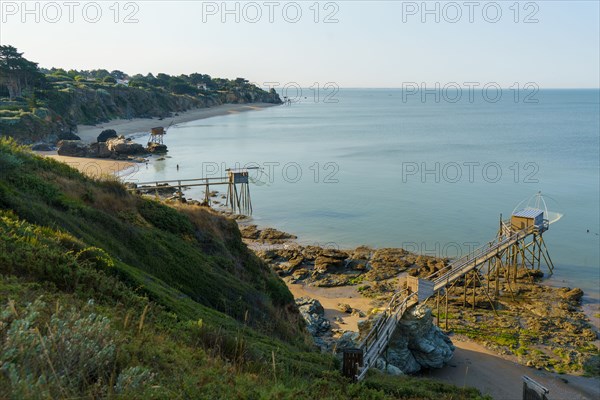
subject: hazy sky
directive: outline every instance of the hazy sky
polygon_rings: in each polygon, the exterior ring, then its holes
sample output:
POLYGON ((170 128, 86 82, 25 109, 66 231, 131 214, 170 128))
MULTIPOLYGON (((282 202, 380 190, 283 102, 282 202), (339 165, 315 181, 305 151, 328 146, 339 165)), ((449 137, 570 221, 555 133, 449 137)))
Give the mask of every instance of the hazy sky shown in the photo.
POLYGON ((119 69, 131 74, 163 72, 173 74, 199 72, 221 77, 233 78, 242 76, 254 82, 296 82, 304 87, 332 82, 342 87, 401 87, 404 82, 432 83, 496 82, 505 87, 533 82, 542 87, 600 87, 600 34, 598 1, 546 1, 528 2, 502 1, 413 2, 399 1, 335 1, 329 2, 301 1, 212 2, 192 1, 146 1, 124 2, 83 1, 27 2, 28 14, 20 2, 0 0, 0 43, 14 45, 28 57, 42 66, 82 69, 119 69))

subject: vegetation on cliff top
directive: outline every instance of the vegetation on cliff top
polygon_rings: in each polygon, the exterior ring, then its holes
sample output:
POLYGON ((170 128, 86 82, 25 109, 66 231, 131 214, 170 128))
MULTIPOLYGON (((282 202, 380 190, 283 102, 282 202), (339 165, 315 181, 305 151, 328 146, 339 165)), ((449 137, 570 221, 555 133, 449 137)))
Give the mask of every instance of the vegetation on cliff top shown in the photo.
POLYGON ((267 92, 241 78, 232 80, 212 77, 208 75, 195 73, 188 75, 171 76, 163 73, 131 76, 117 70, 111 72, 102 69, 89 71, 38 68, 37 64, 26 59, 15 47, 0 45, 0 135, 10 136, 27 143, 47 139, 58 139, 62 134, 77 130, 77 124, 95 124, 117 118, 138 118, 165 117, 175 112, 227 103, 250 103, 255 102, 282 103, 275 90, 267 92))
POLYGON ((388 377, 372 373, 364 383, 352 384, 340 376, 338 363, 333 357, 316 352, 285 284, 246 248, 235 223, 199 207, 171 208, 155 201, 128 194, 118 181, 95 181, 60 163, 36 156, 12 140, 0 139, 0 398, 182 398, 377 399, 471 399, 479 397, 478 392, 420 379, 388 377))

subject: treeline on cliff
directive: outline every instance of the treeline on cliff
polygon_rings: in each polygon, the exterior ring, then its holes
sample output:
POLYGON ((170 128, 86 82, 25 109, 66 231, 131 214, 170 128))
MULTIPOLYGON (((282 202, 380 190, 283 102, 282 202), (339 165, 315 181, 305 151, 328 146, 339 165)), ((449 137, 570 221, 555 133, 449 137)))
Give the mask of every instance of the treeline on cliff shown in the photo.
POLYGON ((129 75, 119 70, 109 71, 101 69, 88 71, 40 68, 36 63, 26 59, 14 46, 0 46, 0 136, 11 136, 23 143, 55 140, 65 133, 76 132, 78 124, 95 124, 118 118, 138 118, 167 117, 173 113, 228 103, 238 104, 260 102, 279 104, 281 100, 275 90, 265 91, 243 78, 230 79, 214 78, 205 74, 194 73, 189 75, 172 76, 165 74, 129 75))

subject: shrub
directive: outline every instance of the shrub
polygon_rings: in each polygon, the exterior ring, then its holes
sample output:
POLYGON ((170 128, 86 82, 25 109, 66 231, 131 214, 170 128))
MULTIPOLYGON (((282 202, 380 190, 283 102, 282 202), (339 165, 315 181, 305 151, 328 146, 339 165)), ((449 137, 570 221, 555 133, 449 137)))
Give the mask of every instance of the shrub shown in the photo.
MULTIPOLYGON (((48 309, 47 305, 39 299, 32 303, 28 304, 24 310, 17 310, 13 302, 9 302, 2 312, 0 322, 0 330, 3 340, 3 345, 0 351, 1 372, 7 377, 11 387, 10 391, 13 398, 28 398, 37 397, 62 398, 86 394, 105 395, 106 383, 113 381, 117 365, 117 349, 121 341, 119 334, 111 328, 109 319, 92 312, 85 314, 74 309, 67 311, 57 305, 55 312, 48 317, 44 317, 48 309)), ((114 388, 118 391, 140 387, 151 380, 152 376, 148 370, 143 368, 128 368, 116 380, 117 384, 114 388)))

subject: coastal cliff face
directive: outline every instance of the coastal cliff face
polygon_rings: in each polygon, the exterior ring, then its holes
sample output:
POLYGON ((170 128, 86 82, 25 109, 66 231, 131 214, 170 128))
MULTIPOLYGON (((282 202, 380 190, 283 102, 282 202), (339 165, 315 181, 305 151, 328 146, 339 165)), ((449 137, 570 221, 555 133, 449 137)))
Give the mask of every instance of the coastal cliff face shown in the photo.
POLYGON ((204 108, 227 103, 242 104, 259 102, 264 103, 281 104, 278 94, 266 92, 258 88, 248 89, 232 89, 225 91, 209 91, 198 96, 173 94, 162 90, 120 86, 102 86, 88 87, 73 87, 68 89, 47 91, 42 94, 41 103, 36 107, 30 108, 24 103, 9 104, 14 110, 3 110, 0 116, 0 136, 11 136, 23 143, 29 144, 39 141, 56 141, 63 133, 76 132, 78 124, 93 125, 113 119, 122 118, 126 119, 135 118, 169 117, 172 113, 185 111, 196 108, 204 108))

